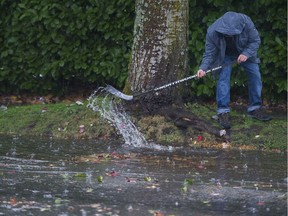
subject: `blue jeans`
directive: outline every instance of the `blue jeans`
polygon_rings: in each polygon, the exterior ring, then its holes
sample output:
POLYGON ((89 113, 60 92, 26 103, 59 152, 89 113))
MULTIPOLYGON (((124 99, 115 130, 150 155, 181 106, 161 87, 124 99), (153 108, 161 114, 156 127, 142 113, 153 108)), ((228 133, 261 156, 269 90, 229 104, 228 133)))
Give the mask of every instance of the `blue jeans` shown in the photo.
MULTIPOLYGON (((230 64, 236 58, 231 56, 225 56, 224 64, 229 64, 225 66, 224 66, 220 72, 218 81, 217 86, 216 96, 217 108, 217 114, 221 114, 223 113, 230 112, 230 80, 232 69, 232 64, 230 64)), ((244 69, 248 77, 248 84, 249 104, 247 110, 249 112, 254 110, 260 108, 262 103, 261 96, 262 86, 262 82, 258 64, 249 61, 249 58, 247 61, 240 64, 244 69)))

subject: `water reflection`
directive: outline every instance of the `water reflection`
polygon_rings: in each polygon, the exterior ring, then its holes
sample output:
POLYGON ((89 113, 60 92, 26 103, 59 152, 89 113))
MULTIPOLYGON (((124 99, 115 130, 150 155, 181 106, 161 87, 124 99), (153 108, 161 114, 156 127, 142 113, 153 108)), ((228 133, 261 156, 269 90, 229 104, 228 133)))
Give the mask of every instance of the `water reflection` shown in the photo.
POLYGON ((286 154, 258 152, 242 152, 199 150, 185 148, 173 149, 159 146, 155 144, 157 150, 151 148, 152 144, 146 149, 133 148, 117 143, 104 143, 92 141, 56 141, 52 139, 35 140, 35 139, 1 136, 0 141, 0 215, 144 215, 266 215, 286 215, 287 184, 286 154))

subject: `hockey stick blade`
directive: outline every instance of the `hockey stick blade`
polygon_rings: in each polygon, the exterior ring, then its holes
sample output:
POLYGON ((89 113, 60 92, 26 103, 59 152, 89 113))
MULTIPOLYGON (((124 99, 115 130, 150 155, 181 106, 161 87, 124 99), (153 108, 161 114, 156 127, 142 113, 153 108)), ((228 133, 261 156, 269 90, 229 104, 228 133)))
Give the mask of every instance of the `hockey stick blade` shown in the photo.
POLYGON ((133 100, 133 96, 131 95, 127 95, 114 88, 113 86, 109 85, 107 85, 104 89, 108 92, 120 98, 128 101, 133 100))

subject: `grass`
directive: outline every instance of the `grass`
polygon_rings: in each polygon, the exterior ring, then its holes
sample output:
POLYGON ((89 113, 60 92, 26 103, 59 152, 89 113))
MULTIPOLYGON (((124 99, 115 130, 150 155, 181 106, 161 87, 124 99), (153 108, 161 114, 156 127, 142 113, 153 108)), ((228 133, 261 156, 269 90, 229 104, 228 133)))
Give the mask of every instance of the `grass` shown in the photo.
MULTIPOLYGON (((57 103, 53 104, 9 106, 7 110, 0 110, 0 134, 31 135, 70 139, 116 139, 117 135, 114 128, 99 116, 99 114, 86 107, 86 105, 78 105, 75 103, 57 103), (84 126, 84 132, 80 130, 80 126, 84 126)), ((231 113, 231 120, 232 128, 230 131, 230 146, 237 147, 241 147, 248 146, 252 149, 276 150, 287 151, 287 119, 285 114, 274 117, 272 121, 266 122, 258 121, 247 117, 245 111, 233 110, 231 113)), ((221 144, 221 141, 217 140, 215 136, 189 128, 184 131, 178 128, 171 122, 160 116, 133 116, 133 120, 147 140, 170 145, 181 145, 185 142, 189 145, 201 147, 208 147, 216 143, 221 144), (200 136, 204 137, 203 141, 196 140, 200 136)), ((211 118, 215 113, 213 105, 209 104, 204 104, 194 103, 192 104, 187 104, 186 108, 213 125, 221 129, 216 121, 211 118)))
POLYGON ((107 125, 99 117, 98 113, 94 112, 83 105, 59 103, 55 104, 37 105, 11 106, 6 110, 0 112, 0 134, 7 134, 33 135, 42 136, 52 136, 58 138, 92 138, 104 136, 110 133, 113 134, 114 129, 107 125), (85 132, 80 133, 80 126, 84 124, 85 132))
MULTIPOLYGON (((265 122, 260 121, 247 117, 245 109, 232 109, 231 114, 231 123, 232 127, 230 131, 230 136, 231 144, 235 146, 245 146, 247 145, 255 148, 256 149, 266 149, 271 150, 275 149, 280 150, 287 150, 287 115, 285 111, 281 114, 277 111, 270 111, 270 113, 273 118, 271 121, 265 122)), ((187 108, 203 118, 207 120, 212 124, 216 126, 219 124, 215 121, 211 120, 211 118, 215 113, 214 106, 208 105, 198 104, 196 103, 187 105, 187 108)))

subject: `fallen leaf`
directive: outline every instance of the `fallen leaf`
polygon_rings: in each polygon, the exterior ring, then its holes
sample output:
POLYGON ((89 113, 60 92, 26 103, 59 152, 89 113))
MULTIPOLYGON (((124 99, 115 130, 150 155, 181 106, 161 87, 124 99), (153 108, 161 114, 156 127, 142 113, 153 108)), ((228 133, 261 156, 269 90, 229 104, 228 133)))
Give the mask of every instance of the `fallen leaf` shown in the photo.
POLYGON ((225 131, 227 130, 223 129, 219 131, 219 135, 221 136, 225 136, 227 132, 225 131))
POLYGON ((110 171, 112 172, 106 173, 107 176, 114 177, 118 175, 118 173, 114 171, 110 171))
POLYGON ((138 182, 137 181, 137 179, 135 178, 130 178, 126 177, 127 182, 134 183, 138 182))
POLYGON ((43 107, 41 111, 42 113, 47 112, 48 108, 47 110, 47 107, 43 107))
POLYGON ((224 142, 222 144, 222 148, 225 149, 229 147, 230 145, 224 142))
POLYGON ((74 177, 79 178, 86 178, 86 174, 84 173, 76 173, 74 176, 74 177))
POLYGON ((17 202, 16 198, 11 198, 10 201, 11 206, 12 205, 16 205, 17 203, 17 202))
POLYGON ((93 191, 93 189, 91 188, 89 188, 85 191, 88 193, 94 192, 93 191))
POLYGON ((203 138, 200 134, 197 138, 197 140, 198 142, 202 140, 203 138))
POLYGON ((80 101, 79 101, 74 102, 78 105, 84 105, 84 103, 80 101))
POLYGON ((154 214, 154 216, 164 216, 164 214, 158 211, 157 210, 154 214))
POLYGON ((103 183, 103 176, 97 176, 97 179, 99 183, 103 183))
POLYGON ((62 200, 61 198, 56 198, 54 202, 56 204, 61 204, 62 200))
POLYGON ((80 125, 79 128, 79 133, 84 133, 85 131, 85 126, 84 125, 80 125))
POLYGON ((144 181, 149 182, 153 179, 152 178, 148 176, 146 177, 144 177, 144 181))
POLYGON ((199 165, 198 168, 200 169, 204 169, 206 167, 203 165, 199 165))

